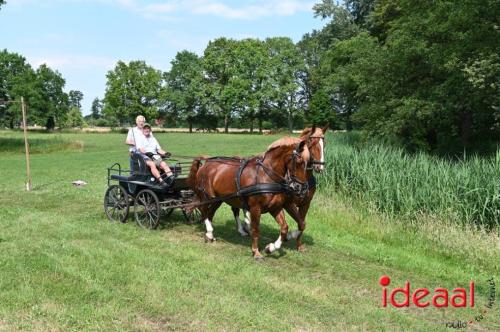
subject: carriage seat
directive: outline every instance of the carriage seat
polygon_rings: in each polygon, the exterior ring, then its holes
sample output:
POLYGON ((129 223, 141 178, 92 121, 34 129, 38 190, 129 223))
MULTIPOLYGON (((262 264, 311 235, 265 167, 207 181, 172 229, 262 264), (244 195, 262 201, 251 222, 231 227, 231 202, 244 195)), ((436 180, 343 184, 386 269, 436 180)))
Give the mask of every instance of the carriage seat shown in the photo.
POLYGON ((134 180, 136 178, 133 176, 123 176, 125 175, 112 174, 111 177, 111 179, 121 181, 127 182, 128 181, 134 180))
MULTIPOLYGON (((133 168, 131 171, 130 179, 147 178, 152 176, 151 172, 145 161, 140 153, 133 153, 132 158, 133 164, 132 162, 133 168)), ((175 178, 179 176, 182 170, 180 165, 176 164, 172 165, 170 163, 169 166, 173 173, 175 178)))

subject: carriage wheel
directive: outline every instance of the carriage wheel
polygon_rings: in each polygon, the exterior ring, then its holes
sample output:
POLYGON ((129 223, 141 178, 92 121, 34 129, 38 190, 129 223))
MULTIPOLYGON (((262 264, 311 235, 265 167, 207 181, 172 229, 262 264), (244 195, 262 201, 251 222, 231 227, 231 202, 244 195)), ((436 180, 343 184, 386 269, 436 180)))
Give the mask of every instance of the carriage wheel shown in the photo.
POLYGON ((158 197, 154 192, 148 189, 143 189, 145 190, 140 191, 136 197, 134 203, 134 213, 137 224, 143 228, 154 229, 158 227, 160 219, 161 210, 158 197))
POLYGON ((116 185, 111 185, 107 190, 104 197, 104 208, 106 215, 111 222, 116 222, 118 221, 124 223, 128 216, 129 210, 129 196, 123 187, 116 185))
POLYGON ((189 212, 184 209, 182 211, 187 223, 191 224, 200 223, 201 221, 201 213, 199 209, 197 208, 195 208, 190 211, 189 212))

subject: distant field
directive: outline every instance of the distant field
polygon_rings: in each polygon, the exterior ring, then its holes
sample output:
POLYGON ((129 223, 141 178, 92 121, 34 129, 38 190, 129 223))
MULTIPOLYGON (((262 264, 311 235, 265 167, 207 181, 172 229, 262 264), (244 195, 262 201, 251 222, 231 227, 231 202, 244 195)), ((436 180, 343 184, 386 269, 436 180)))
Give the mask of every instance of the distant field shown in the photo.
MULTIPOLYGON (((106 185, 106 167, 116 162, 128 165, 124 134, 52 134, 30 133, 30 139, 43 153, 32 154, 31 163, 34 191, 24 192, 25 168, 23 151, 14 149, 22 138, 22 132, 0 131, 0 141, 4 147, 0 155, 1 184, 0 191, 0 330, 56 330, 144 331, 149 330, 315 330, 330 331, 353 330, 447 330, 446 322, 470 320, 483 311, 490 291, 486 280, 493 277, 497 284, 500 279, 500 241, 496 232, 480 232, 424 217, 413 216, 410 223, 384 218, 327 186, 328 178, 322 178, 319 184, 324 184, 312 204, 305 237, 306 253, 296 253, 294 242, 286 243, 283 250, 267 257, 263 264, 256 264, 251 257, 250 239, 239 237, 230 210, 225 206, 216 214, 214 224, 217 243, 207 244, 203 241, 204 226, 184 224, 182 215, 176 212, 155 231, 140 230, 131 220, 126 224, 110 224, 101 208, 106 185), (391 287, 403 286, 410 279, 412 288, 464 287, 473 279, 476 283, 476 305, 475 309, 437 308, 381 308, 381 287, 377 282, 384 273, 392 278, 391 287), (51 149, 55 144, 82 142, 79 148, 51 149), (89 183, 83 188, 72 187, 71 182, 79 178, 89 183)), ((169 152, 182 155, 249 155, 258 153, 279 136, 158 133, 157 138, 169 152)), ((473 330, 500 330, 500 305, 496 303, 481 321, 470 325, 473 330)), ((261 247, 278 237, 278 226, 268 215, 263 217, 261 247)), ((343 148, 330 135, 327 154, 328 161, 343 148)), ((291 229, 297 228, 292 219, 288 218, 291 229)))

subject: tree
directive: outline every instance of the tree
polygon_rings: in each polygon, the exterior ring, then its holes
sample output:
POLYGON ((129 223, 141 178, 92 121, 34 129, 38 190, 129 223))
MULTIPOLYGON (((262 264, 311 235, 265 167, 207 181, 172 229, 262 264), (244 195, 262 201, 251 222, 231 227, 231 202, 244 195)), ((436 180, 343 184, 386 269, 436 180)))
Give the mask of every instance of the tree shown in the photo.
POLYGON ((35 95, 29 99, 31 113, 35 122, 44 123, 48 130, 53 130, 57 125, 62 126, 69 109, 68 95, 62 91, 66 83, 58 71, 54 71, 44 64, 43 64, 36 70, 35 89, 35 95))
POLYGON ((0 8, 1 10, 1 6, 5 4, 7 2, 4 0, 0 0, 0 8))
POLYGON ((236 97, 238 102, 236 103, 242 117, 248 119, 250 123, 250 132, 253 132, 254 118, 258 119, 259 132, 262 132, 262 123, 269 110, 269 105, 272 101, 273 93, 273 88, 270 73, 270 67, 269 54, 267 46, 264 42, 257 39, 245 39, 237 42, 236 52, 237 62, 237 66, 235 74, 236 78, 234 80, 238 88, 235 92, 237 93, 236 97))
POLYGON ((70 90, 68 94, 69 102, 69 106, 71 107, 75 107, 79 109, 81 109, 81 102, 83 98, 83 93, 77 90, 70 90))
POLYGON ((108 117, 117 119, 121 123, 132 123, 134 118, 139 115, 143 115, 148 119, 154 119, 158 117, 160 96, 163 83, 162 72, 148 65, 143 61, 133 61, 128 64, 119 61, 113 70, 107 72, 107 79, 106 90, 104 100, 104 113, 108 117))
POLYGON ((96 96, 93 101, 91 107, 91 113, 90 115, 92 119, 96 120, 100 118, 101 119, 103 106, 101 101, 96 96))
POLYGON ((189 127, 189 132, 192 133, 193 124, 200 115, 199 110, 203 107, 204 83, 202 60, 194 53, 185 50, 177 53, 175 59, 171 62, 172 66, 170 71, 165 74, 166 87, 164 91, 164 103, 166 107, 174 116, 178 116, 187 122, 189 127))
POLYGON ((274 93, 273 99, 277 109, 280 112, 284 111, 287 116, 288 127, 291 132, 293 129, 293 118, 296 112, 300 109, 299 104, 299 85, 298 83, 299 73, 305 69, 304 61, 301 56, 299 48, 294 44, 290 38, 284 37, 275 37, 266 39, 266 44, 269 50, 270 64, 270 74, 273 79, 274 93))
MULTIPOLYGON (((10 53, 3 49, 0 53, 0 100, 8 101, 9 100, 19 100, 21 96, 25 97, 27 103, 29 104, 29 99, 34 93, 34 89, 35 73, 24 57, 15 53, 10 53)), ((21 121, 21 108, 19 104, 2 104, 0 107, 0 125, 12 128, 21 121)), ((31 120, 30 113, 27 120, 31 120)))
POLYGON ((228 133, 229 122, 238 102, 238 90, 240 90, 240 84, 239 79, 235 74, 237 70, 236 41, 224 38, 219 38, 210 42, 204 52, 203 65, 205 74, 207 81, 207 95, 209 103, 224 120, 225 133, 228 133))
POLYGON ((83 117, 80 108, 72 106, 72 108, 71 106, 64 122, 64 127, 73 128, 78 127, 82 127, 84 123, 83 117))
POLYGON ((410 1, 380 0, 366 19, 371 23, 369 32, 333 44, 324 60, 329 68, 327 75, 329 88, 340 95, 345 104, 356 109, 355 121, 371 134, 397 140, 411 151, 424 150, 447 154, 461 153, 465 150, 485 151, 494 146, 500 135, 500 121, 498 92, 500 60, 498 53, 500 42, 498 35, 497 19, 500 8, 498 1, 489 0, 480 4, 473 1, 456 2, 436 1, 431 3, 410 1))

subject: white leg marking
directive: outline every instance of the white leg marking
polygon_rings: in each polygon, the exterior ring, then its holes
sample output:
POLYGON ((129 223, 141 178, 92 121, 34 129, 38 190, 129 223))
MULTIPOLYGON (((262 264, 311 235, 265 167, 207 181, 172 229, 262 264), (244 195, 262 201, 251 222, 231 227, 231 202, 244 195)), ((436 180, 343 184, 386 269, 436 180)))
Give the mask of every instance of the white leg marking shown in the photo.
POLYGON ((278 249, 280 249, 282 244, 281 237, 280 235, 277 240, 273 243, 269 243, 266 247, 266 251, 269 253, 272 253, 278 249))
MULTIPOLYGON (((320 139, 319 142, 321 150, 321 160, 319 161, 324 162, 324 148, 323 139, 320 139)), ((324 168, 324 166, 322 163, 320 166, 320 167, 321 172, 324 168)))
POLYGON ((302 233, 298 230, 295 230, 291 232, 288 232, 287 236, 287 240, 294 239, 295 239, 302 233))
POLYGON ((245 219, 244 220, 245 224, 243 225, 247 233, 250 234, 250 230, 251 216, 250 211, 244 210, 243 210, 245 215, 245 219))
POLYGON ((247 236, 249 235, 247 231, 245 230, 244 226, 239 217, 240 216, 236 216, 237 229, 241 236, 247 236))
POLYGON ((209 219, 205 219, 205 224, 207 232, 206 234, 207 238, 212 240, 214 238, 213 235, 213 228, 211 223, 209 219))

